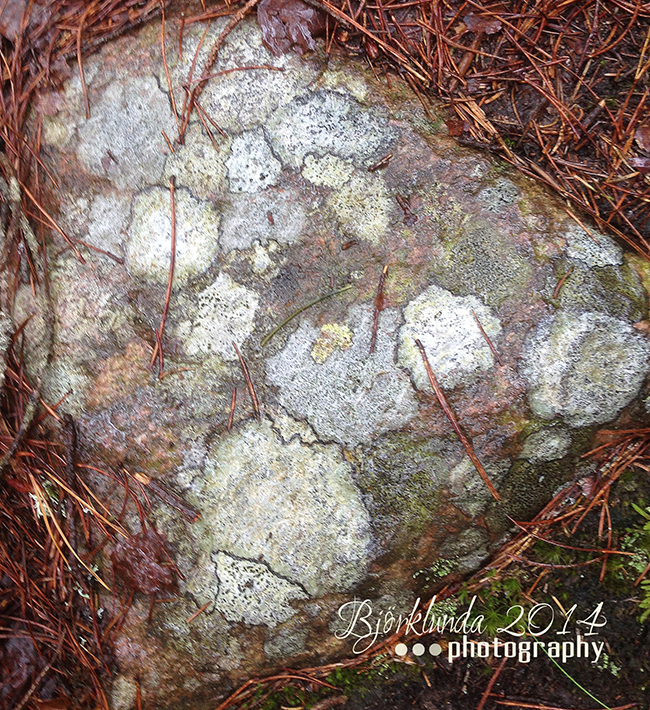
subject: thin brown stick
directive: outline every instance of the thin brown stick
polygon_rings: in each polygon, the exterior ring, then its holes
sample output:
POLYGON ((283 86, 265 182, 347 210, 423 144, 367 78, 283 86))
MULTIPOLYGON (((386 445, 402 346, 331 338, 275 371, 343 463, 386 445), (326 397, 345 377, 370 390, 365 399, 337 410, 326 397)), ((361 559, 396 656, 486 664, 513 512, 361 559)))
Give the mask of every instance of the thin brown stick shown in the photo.
POLYGON ((204 605, 191 615, 187 618, 186 623, 190 623, 195 619, 203 612, 207 609, 210 604, 214 602, 211 600, 207 602, 204 605))
POLYGON ((500 501, 500 497, 490 480, 481 463, 475 453, 471 444, 462 431, 451 409, 448 404, 440 386, 430 365, 424 347, 418 338, 414 341, 420 351, 429 380, 439 402, 445 414, 450 422, 472 462, 495 500, 500 501))
POLYGON ((379 315, 384 308, 384 302, 383 289, 389 266, 387 263, 383 268, 378 285, 377 294, 375 300, 375 305, 373 322, 370 349, 370 355, 374 352, 376 343, 378 327, 379 315))
POLYGON ((476 710, 482 710, 493 688, 495 683, 503 669, 507 661, 505 656, 494 673, 492 675, 486 687, 476 708, 476 710))
POLYGON ((238 388, 234 387, 232 393, 231 403, 229 416, 227 426, 227 431, 230 432, 232 427, 233 422, 236 403, 237 395, 237 389, 238 388))
POLYGON ((472 309, 472 314, 479 328, 481 333, 488 345, 499 365, 503 366, 503 363, 497 351, 488 335, 484 329, 477 316, 475 312, 472 309))
POLYGON ((250 373, 246 364, 240 352, 238 347, 234 341, 231 341, 234 348, 239 359, 240 363, 252 401, 254 412, 257 418, 261 423, 261 414, 258 400, 250 373))
POLYGON ((159 359, 159 378, 163 377, 163 362, 162 339, 167 315, 169 310, 175 265, 176 253, 176 222, 175 199, 175 176, 170 177, 170 197, 171 219, 171 249, 170 264, 165 302, 161 319, 160 325, 157 332, 158 334, 157 341, 151 364, 155 361, 157 355, 159 359))
POLYGON ((560 293, 561 289, 565 282, 568 278, 573 272, 575 268, 573 264, 561 278, 558 282, 554 289, 553 294, 553 299, 557 299, 560 293))

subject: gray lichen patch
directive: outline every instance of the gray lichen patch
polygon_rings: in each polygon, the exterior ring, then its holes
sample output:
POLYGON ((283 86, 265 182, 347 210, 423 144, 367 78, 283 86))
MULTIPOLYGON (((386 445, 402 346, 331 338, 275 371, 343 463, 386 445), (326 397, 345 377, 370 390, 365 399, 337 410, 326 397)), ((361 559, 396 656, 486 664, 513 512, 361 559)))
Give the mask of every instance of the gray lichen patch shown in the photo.
POLYGON ((247 340, 254 328, 254 322, 259 300, 259 294, 238 284, 226 273, 221 273, 213 283, 192 299, 187 299, 180 312, 191 317, 182 321, 178 327, 178 337, 182 340, 187 354, 204 359, 212 354, 216 354, 225 360, 236 360, 237 356, 232 344, 233 340, 240 346, 247 340))
POLYGON ((472 375, 490 368, 495 364, 495 359, 475 319, 474 313, 494 345, 502 328, 498 318, 475 296, 459 297, 440 287, 433 285, 408 305, 404 311, 405 325, 400 329, 399 362, 410 370, 417 388, 422 389, 430 387, 421 354, 415 343, 415 339, 419 339, 423 345, 432 368, 441 385, 448 388, 455 387, 472 375))
POLYGON ((480 191, 477 198, 484 204, 486 210, 495 213, 501 213, 516 202, 519 195, 519 191, 516 185, 507 179, 501 178, 492 186, 487 187, 480 191))
MULTIPOLYGON (((127 264, 130 273, 139 278, 164 284, 168 279, 171 255, 171 210, 169 189, 154 187, 139 194, 133 202, 132 221, 128 231, 127 264)), ((176 258, 174 274, 174 283, 183 283, 206 270, 218 252, 218 232, 220 215, 210 204, 199 201, 180 187, 175 194, 176 236, 176 258)))
POLYGON ((226 161, 230 155, 232 139, 228 137, 220 137, 218 142, 211 142, 200 124, 194 123, 189 126, 183 144, 176 146, 174 153, 168 156, 165 165, 164 176, 168 184, 170 176, 175 176, 177 185, 188 188, 195 197, 204 200, 213 199, 222 193, 225 187, 227 171, 226 161))
POLYGON ((598 313, 586 313, 579 315, 560 311, 555 316, 540 323, 529 341, 522 371, 530 386, 528 398, 532 411, 544 419, 561 418, 572 427, 578 427, 604 423, 613 419, 638 393, 642 383, 650 368, 650 344, 626 322, 598 313))
POLYGON ((532 462, 552 461, 562 458, 569 453, 572 442, 572 438, 569 430, 566 427, 559 425, 542 429, 534 433, 527 437, 518 458, 527 459, 532 462))
POLYGON ((532 265, 520 252, 513 240, 494 225, 480 220, 473 220, 460 226, 457 235, 450 234, 445 244, 445 253, 440 266, 435 266, 439 282, 454 293, 461 295, 474 294, 491 307, 498 307, 505 299, 521 297, 530 287, 529 282, 534 272, 532 265))
POLYGON ((342 231, 345 235, 364 239, 379 244, 389 227, 391 212, 395 207, 389 195, 382 177, 378 175, 365 175, 361 173, 355 175, 339 190, 329 198, 328 204, 334 212, 342 231))
POLYGON ((291 244, 299 240, 307 228, 307 205, 291 190, 272 188, 253 195, 244 193, 230 196, 229 204, 225 207, 220 237, 220 242, 224 252, 251 248, 256 240, 263 245, 272 240, 282 244, 291 244))
POLYGON ((369 517, 351 478, 351 468, 336 445, 306 444, 295 436, 286 444, 266 418, 261 423, 251 422, 219 441, 208 455, 198 501, 203 518, 195 527, 197 535, 204 536, 200 545, 250 560, 258 560, 274 573, 304 588, 310 595, 349 590, 362 580, 367 571, 371 538, 369 517))
POLYGON ((621 248, 614 242, 612 238, 596 230, 590 230, 590 234, 576 224, 572 224, 564 234, 567 255, 572 259, 592 267, 599 267, 619 265, 623 264, 623 253, 621 248))
POLYGON ((274 157, 261 129, 244 132, 233 140, 231 148, 231 154, 226 163, 228 170, 228 175, 231 192, 235 193, 240 192, 255 193, 276 183, 282 169, 280 162, 274 157))
POLYGON ((295 612, 291 605, 291 599, 309 599, 301 587, 273 574, 265 565, 254 561, 238 559, 219 551, 215 556, 216 569, 219 585, 216 600, 216 607, 228 621, 236 622, 241 621, 250 625, 263 624, 272 627, 289 619, 295 612))
POLYGON ((360 305, 351 308, 347 324, 353 335, 351 346, 334 352, 320 364, 311 356, 321 332, 305 321, 290 337, 284 349, 267 361, 268 381, 279 388, 279 401, 286 410, 297 418, 306 418, 322 439, 355 444, 368 441, 386 432, 401 428, 417 414, 417 403, 408 378, 394 362, 396 335, 400 317, 397 311, 388 308, 380 314, 376 348, 374 354, 369 354, 373 315, 370 307, 360 305))
POLYGON ((394 130, 374 111, 364 109, 350 97, 327 91, 318 91, 314 93, 297 97, 268 124, 267 132, 274 150, 285 165, 300 168, 306 155, 310 153, 316 156, 322 156, 328 153, 343 159, 351 159, 361 165, 374 157, 379 157, 381 151, 388 152, 396 137, 394 130))
POLYGON ((161 130, 172 136, 175 125, 168 99, 160 89, 155 78, 144 76, 109 83, 94 104, 91 118, 79 125, 77 155, 90 172, 101 177, 107 177, 120 189, 136 189, 159 179, 164 167, 166 147, 161 130))
MULTIPOLYGON (((243 20, 229 35, 220 50, 212 73, 220 72, 248 66, 272 66, 278 70, 263 69, 239 71, 224 74, 216 81, 209 81, 201 97, 201 105, 223 130, 234 133, 261 125, 313 82, 321 69, 318 62, 309 56, 301 58, 289 53, 276 58, 262 43, 260 32, 256 20, 243 20)), ((178 63, 177 53, 171 47, 169 53, 176 87, 186 80, 193 58, 204 28, 198 26, 186 29, 182 65, 178 63)), ((201 67, 214 43, 228 20, 224 18, 213 22, 207 33, 200 52, 197 67, 201 67)), ((178 90, 177 101, 183 102, 183 92, 178 90)), ((160 81, 165 81, 163 74, 160 81)))

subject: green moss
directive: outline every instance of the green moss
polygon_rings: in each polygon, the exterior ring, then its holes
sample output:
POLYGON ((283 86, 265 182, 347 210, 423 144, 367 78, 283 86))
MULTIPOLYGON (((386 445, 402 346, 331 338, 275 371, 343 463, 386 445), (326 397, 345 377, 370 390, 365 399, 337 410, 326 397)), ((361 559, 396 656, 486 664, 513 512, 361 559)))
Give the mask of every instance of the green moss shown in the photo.
POLYGON ((408 435, 396 433, 385 437, 378 446, 368 447, 362 451, 360 471, 357 477, 357 483, 368 501, 379 535, 396 535, 397 548, 410 543, 412 545, 431 524, 432 514, 440 502, 440 479, 447 475, 449 459, 457 449, 453 443, 432 439, 411 440, 408 435))

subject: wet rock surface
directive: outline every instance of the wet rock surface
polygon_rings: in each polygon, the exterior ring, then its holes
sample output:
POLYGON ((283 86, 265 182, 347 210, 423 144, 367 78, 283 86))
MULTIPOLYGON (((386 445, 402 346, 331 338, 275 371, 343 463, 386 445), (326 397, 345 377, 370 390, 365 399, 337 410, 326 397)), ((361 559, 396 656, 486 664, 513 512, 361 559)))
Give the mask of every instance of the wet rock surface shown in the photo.
MULTIPOLYGON (((421 570, 439 570, 438 578, 475 569, 498 545, 509 526, 506 515, 533 516, 563 483, 572 479, 597 427, 645 416, 650 343, 632 324, 648 317, 648 267, 626 255, 606 234, 581 229, 549 195, 483 156, 458 148, 394 78, 389 87, 357 67, 319 54, 274 56, 263 44, 256 22, 245 21, 228 37, 213 72, 252 65, 277 67, 224 73, 208 82, 200 104, 227 135, 212 142, 195 115, 183 143, 171 153, 161 132, 174 139, 176 128, 160 53, 160 26, 153 25, 106 47, 85 65, 92 118, 85 120, 80 82, 71 80, 58 114, 43 119, 43 155, 62 185, 51 197, 61 223, 73 236, 118 258, 82 247, 84 264, 70 251, 51 250, 51 283, 56 312, 56 351, 46 380, 48 400, 56 401, 71 390, 63 406, 77 421, 83 454, 109 468, 121 466, 160 480, 202 513, 194 525, 156 499, 153 515, 183 575, 177 600, 158 606, 148 622, 149 599, 137 597, 114 649, 120 672, 113 690, 113 707, 126 709, 134 696, 136 676, 158 707, 207 707, 238 680, 290 664, 315 663, 351 652, 331 631, 338 607, 356 596, 409 610, 421 590, 421 570), (443 414, 426 377, 415 339, 421 340, 453 410, 503 499, 496 505, 443 414), (177 254, 164 338, 165 377, 148 368, 163 307, 170 262, 171 221, 169 177, 176 177, 177 254), (310 301, 350 283, 352 287, 301 312, 262 347, 261 341, 277 324, 310 301), (247 361, 263 411, 257 420, 232 341, 247 361), (384 265, 389 263, 374 352, 370 353, 377 285, 384 265), (226 431, 233 386, 239 389, 234 426, 226 431), (392 158, 383 170, 367 170, 391 152, 392 158), (206 610, 189 624, 186 619, 207 603, 206 610)), ((167 58, 174 87, 184 82, 203 29, 185 30, 183 61, 170 41, 167 58)), ((36 314, 24 329, 36 364, 43 323, 36 314)), ((18 311, 27 316, 36 310, 27 284, 18 292, 18 311)), ((200 50, 199 68, 224 21, 212 25, 200 50)))

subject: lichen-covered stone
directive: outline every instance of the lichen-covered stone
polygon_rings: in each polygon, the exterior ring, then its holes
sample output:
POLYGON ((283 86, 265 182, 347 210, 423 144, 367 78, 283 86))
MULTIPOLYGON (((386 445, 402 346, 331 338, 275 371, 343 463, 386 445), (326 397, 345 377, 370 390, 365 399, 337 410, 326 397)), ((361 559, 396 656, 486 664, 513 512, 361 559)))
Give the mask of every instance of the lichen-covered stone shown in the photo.
MULTIPOLYGON (((230 684, 293 663, 308 665, 350 653, 350 645, 333 634, 338 607, 356 598, 406 615, 419 595, 480 565, 511 528, 511 519, 531 517, 573 476, 599 425, 615 428, 647 416, 650 341, 634 324, 648 319, 649 268, 585 221, 589 234, 567 216, 563 205, 528 181, 449 141, 441 120, 432 124, 406 85, 391 77, 390 85, 335 55, 274 56, 264 47, 255 21, 245 19, 226 37, 199 103, 224 134, 206 130, 195 112, 180 144, 160 50, 159 23, 107 45, 84 63, 92 119, 86 121, 79 77, 64 85, 57 115, 43 117, 42 154, 63 188, 42 195, 70 235, 101 251, 78 244, 84 263, 54 235, 49 257, 56 346, 43 381, 42 396, 76 418, 81 459, 157 478, 202 515, 193 525, 152 493, 153 517, 182 573, 178 597, 148 614, 149 600, 137 596, 112 650, 119 670, 111 698, 116 709, 132 702, 135 679, 155 707, 211 707, 230 684), (451 409, 501 496, 495 504, 432 391, 415 338, 421 341, 451 409), (170 179, 176 180, 176 262, 163 335, 164 376, 150 366, 167 297, 171 250, 170 179), (260 402, 259 420, 233 342, 240 349, 260 402), (392 157, 381 171, 367 169, 390 153, 392 157), (232 427, 227 429, 234 387, 237 395, 232 427), (385 265, 388 269, 380 298, 376 290, 385 265)), ((31 378, 45 366, 43 313, 27 281, 19 286, 12 320, 24 325, 26 369, 31 378)), ((167 61, 177 107, 204 27, 185 26, 182 60, 176 42, 167 41, 167 61)), ((196 79, 227 20, 220 17, 208 29, 195 66, 196 79)), ((128 503, 123 519, 132 532, 139 532, 138 512, 128 503)), ((118 512, 124 501, 100 480, 98 484, 118 512)))

